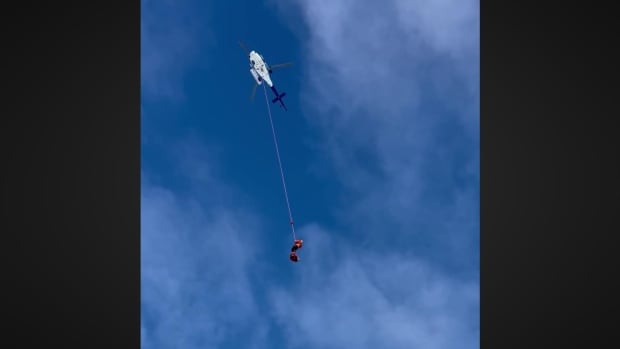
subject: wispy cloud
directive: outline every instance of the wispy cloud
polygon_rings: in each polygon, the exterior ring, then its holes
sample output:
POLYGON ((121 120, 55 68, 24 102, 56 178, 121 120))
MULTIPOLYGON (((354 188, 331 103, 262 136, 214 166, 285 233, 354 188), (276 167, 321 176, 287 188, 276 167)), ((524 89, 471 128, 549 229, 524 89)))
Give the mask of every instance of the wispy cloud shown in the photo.
POLYGON ((479 293, 477 281, 458 280, 443 274, 424 261, 398 253, 381 254, 348 244, 333 237, 336 232, 328 232, 316 226, 305 229, 302 233, 311 238, 312 243, 305 252, 296 286, 291 290, 276 289, 272 294, 273 308, 278 324, 287 334, 286 348, 341 348, 345 347, 366 348, 479 348, 479 330, 478 321, 479 293))
POLYGON ((400 243, 413 237, 417 242, 414 247, 429 246, 429 256, 443 250, 437 259, 446 261, 454 256, 453 265, 472 261, 478 238, 478 117, 479 28, 478 1, 403 1, 397 0, 361 2, 346 0, 297 0, 296 4, 304 19, 307 31, 302 41, 306 43, 306 84, 302 93, 306 101, 304 109, 310 122, 320 127, 323 137, 317 142, 330 159, 334 174, 350 192, 342 198, 345 216, 359 237, 385 244, 400 243))
POLYGON ((198 199, 177 194, 165 188, 152 185, 144 177, 142 193, 142 268, 142 348, 220 348, 222 344, 235 340, 247 347, 251 344, 260 344, 257 340, 264 340, 265 327, 253 291, 252 273, 255 267, 249 266, 257 256, 252 251, 260 251, 259 242, 254 238, 260 236, 258 219, 242 209, 205 204, 198 199))
POLYGON ((287 330, 288 347, 336 348, 352 346, 360 348, 479 348, 479 292, 478 265, 479 217, 478 170, 479 26, 478 1, 378 1, 374 2, 297 0, 295 10, 281 4, 283 11, 299 10, 306 26, 303 36, 307 84, 301 92, 308 120, 320 129, 322 136, 317 142, 333 171, 347 192, 341 196, 340 217, 347 224, 340 230, 315 226, 299 231, 308 241, 302 256, 298 285, 292 289, 279 289, 273 292, 274 311, 281 327, 287 330))

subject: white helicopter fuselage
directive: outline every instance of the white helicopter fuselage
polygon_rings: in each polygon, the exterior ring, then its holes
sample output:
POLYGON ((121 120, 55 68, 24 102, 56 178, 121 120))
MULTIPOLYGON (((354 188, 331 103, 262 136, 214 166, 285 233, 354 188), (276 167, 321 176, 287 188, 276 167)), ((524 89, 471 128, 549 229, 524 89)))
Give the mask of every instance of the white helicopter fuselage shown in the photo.
POLYGON ((249 55, 250 65, 250 72, 258 85, 262 84, 263 81, 266 82, 269 87, 273 86, 270 76, 268 67, 263 58, 260 54, 255 51, 251 51, 249 55))

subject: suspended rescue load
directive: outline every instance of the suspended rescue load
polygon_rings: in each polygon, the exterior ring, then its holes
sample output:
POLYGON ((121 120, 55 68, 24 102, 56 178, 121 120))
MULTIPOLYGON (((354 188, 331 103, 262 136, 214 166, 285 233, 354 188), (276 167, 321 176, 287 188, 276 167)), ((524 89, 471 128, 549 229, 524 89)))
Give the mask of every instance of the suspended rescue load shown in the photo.
POLYGON ((298 257, 296 253, 298 249, 300 249, 303 245, 303 240, 299 239, 295 239, 294 242, 293 246, 292 246, 290 255, 289 257, 291 261, 296 262, 297 262, 299 258, 298 257))

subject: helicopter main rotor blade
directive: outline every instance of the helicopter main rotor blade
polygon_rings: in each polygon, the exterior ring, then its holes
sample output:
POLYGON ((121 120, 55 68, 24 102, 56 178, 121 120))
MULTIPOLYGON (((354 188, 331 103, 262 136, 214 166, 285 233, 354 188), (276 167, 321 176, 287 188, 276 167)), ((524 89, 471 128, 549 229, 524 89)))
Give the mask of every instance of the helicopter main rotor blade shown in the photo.
POLYGON ((242 41, 239 41, 239 44, 241 47, 246 53, 247 54, 249 55, 249 51, 245 45, 242 41))
POLYGON ((292 66, 293 64, 292 62, 288 62, 286 63, 282 63, 269 66, 269 68, 273 70, 275 69, 287 67, 292 66))
POLYGON ((252 91, 250 96, 250 100, 253 101, 254 99, 258 84, 254 84, 252 88, 252 91))

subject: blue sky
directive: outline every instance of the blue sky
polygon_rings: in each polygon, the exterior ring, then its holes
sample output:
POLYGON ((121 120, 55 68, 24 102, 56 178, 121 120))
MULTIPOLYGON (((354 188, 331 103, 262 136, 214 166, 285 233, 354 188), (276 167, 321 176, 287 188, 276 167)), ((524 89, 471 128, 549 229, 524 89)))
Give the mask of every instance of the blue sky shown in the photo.
POLYGON ((142 322, 142 348, 394 348, 478 348, 479 344, 479 4, 478 0, 398 0, 364 1, 338 0, 252 1, 142 0, 142 322), (293 61, 295 66, 274 71, 273 78, 279 90, 287 92, 288 113, 272 104, 272 111, 298 235, 306 241, 296 265, 287 260, 291 242, 287 213, 263 93, 259 87, 253 102, 249 100, 253 82, 239 39, 262 54, 270 64, 293 61))

